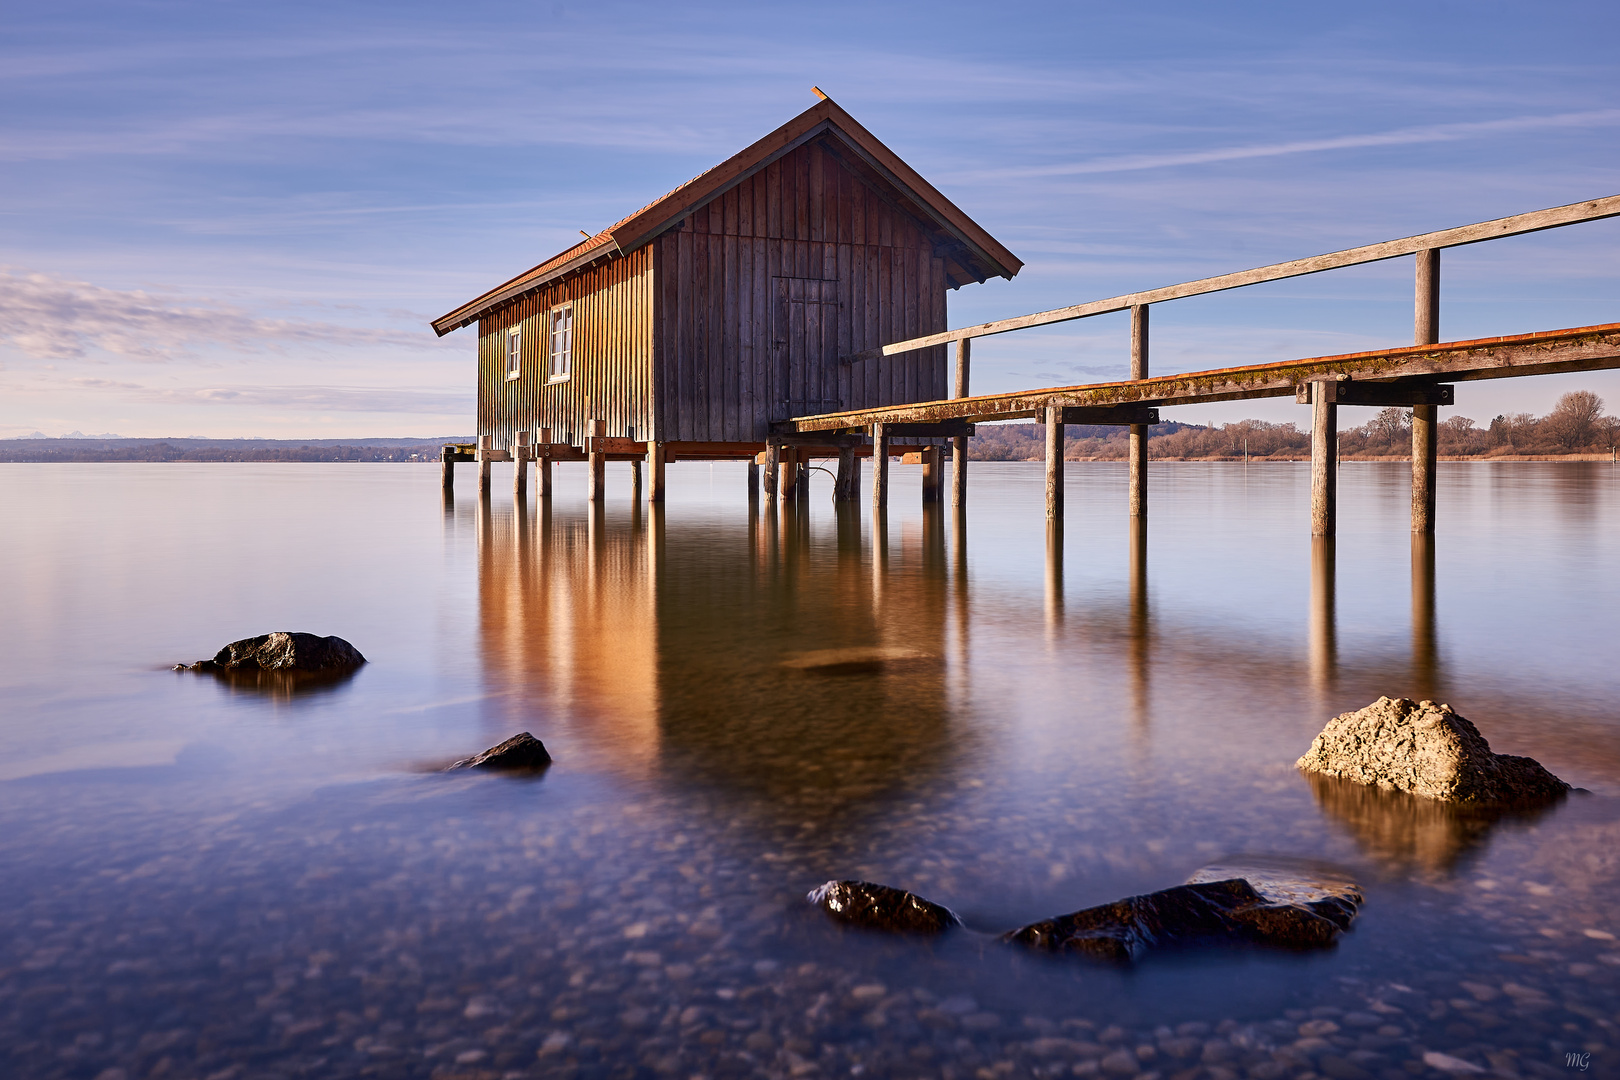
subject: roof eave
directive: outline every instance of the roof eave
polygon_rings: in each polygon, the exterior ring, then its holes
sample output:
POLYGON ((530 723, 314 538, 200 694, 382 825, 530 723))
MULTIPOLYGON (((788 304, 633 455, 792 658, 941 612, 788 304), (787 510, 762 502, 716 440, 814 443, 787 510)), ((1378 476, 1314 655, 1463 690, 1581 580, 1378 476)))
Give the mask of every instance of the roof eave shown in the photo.
POLYGON ((431 325, 439 337, 471 324, 491 309, 532 293, 557 280, 601 260, 616 257, 624 252, 610 239, 609 243, 585 250, 573 259, 557 266, 543 275, 531 279, 521 276, 509 284, 498 288, 433 321, 431 325))

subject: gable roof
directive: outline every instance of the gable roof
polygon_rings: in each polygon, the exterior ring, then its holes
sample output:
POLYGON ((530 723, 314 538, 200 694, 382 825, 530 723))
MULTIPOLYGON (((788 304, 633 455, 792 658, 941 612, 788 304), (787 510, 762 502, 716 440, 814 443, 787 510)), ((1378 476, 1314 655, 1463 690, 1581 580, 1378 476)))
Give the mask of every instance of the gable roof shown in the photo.
POLYGON ((947 240, 947 279, 951 287, 996 276, 1012 279, 1023 263, 829 98, 822 100, 755 143, 613 225, 433 321, 432 325, 439 337, 474 322, 485 313, 588 266, 636 250, 750 176, 800 146, 824 136, 835 139, 852 154, 851 170, 889 187, 907 212, 931 226, 947 240))

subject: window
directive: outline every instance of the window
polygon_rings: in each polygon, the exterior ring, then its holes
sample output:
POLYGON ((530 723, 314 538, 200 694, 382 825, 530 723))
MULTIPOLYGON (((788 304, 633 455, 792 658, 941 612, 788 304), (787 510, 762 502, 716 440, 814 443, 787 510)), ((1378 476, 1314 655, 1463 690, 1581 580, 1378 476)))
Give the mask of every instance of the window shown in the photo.
POLYGON ((506 378, 508 382, 518 379, 521 374, 521 326, 516 326, 509 329, 507 335, 507 369, 506 378))
POLYGON ((552 310, 548 313, 549 357, 548 379, 553 382, 569 379, 571 372, 572 337, 572 315, 571 306, 564 306, 552 310))

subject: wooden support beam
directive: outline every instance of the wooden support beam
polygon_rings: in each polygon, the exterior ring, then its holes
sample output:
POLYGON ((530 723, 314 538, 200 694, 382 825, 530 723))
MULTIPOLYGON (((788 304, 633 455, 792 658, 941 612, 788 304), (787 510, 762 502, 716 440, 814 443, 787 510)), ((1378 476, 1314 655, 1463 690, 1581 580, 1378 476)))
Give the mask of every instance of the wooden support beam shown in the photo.
POLYGON ((648 505, 661 505, 665 499, 666 443, 654 441, 649 443, 647 457, 649 478, 648 491, 648 505))
MULTIPOLYGON (((1435 528, 1436 493, 1435 489, 1438 442, 1437 404, 1451 405, 1452 399, 1439 402, 1414 404, 1412 412, 1411 532, 1420 535, 1432 535, 1435 528)), ((1439 338, 1440 278, 1440 251, 1436 248, 1418 252, 1416 257, 1414 345, 1436 344, 1439 338)))
MULTIPOLYGON (((552 457, 548 455, 536 455, 536 480, 537 498, 546 499, 552 495, 552 457)), ((540 428, 537 446, 550 447, 552 438, 551 427, 540 428)))
POLYGON ((1064 473, 1063 458, 1065 443, 1062 417, 1063 409, 1058 406, 1049 406, 1046 413, 1046 516, 1049 521, 1061 520, 1063 516, 1063 489, 1064 473))
MULTIPOLYGON (((1159 423, 1159 409, 1134 406, 1112 407, 1068 406, 1062 408, 1062 420, 1065 425, 1077 424, 1117 426, 1144 426, 1159 423)), ((1037 413, 1037 422, 1045 424, 1045 413, 1037 413)))
POLYGON ((454 483, 454 465, 458 455, 454 447, 446 445, 441 450, 441 482, 442 490, 448 495, 453 495, 454 483))
POLYGON ((940 446, 927 446, 919 452, 920 461, 923 470, 921 499, 924 504, 935 504, 941 500, 943 472, 942 453, 940 446))
POLYGON ((606 455, 626 455, 638 458, 644 457, 647 452, 648 443, 629 438, 619 437, 595 436, 586 439, 586 453, 600 453, 606 455))
POLYGON ((883 423, 872 424, 872 451, 873 469, 872 494, 874 514, 885 512, 887 503, 889 464, 889 435, 883 423))
POLYGON ((642 473, 641 468, 644 457, 644 456, 630 459, 631 475, 631 499, 632 505, 639 505, 642 492, 642 473))
POLYGON ((1346 380, 1302 384, 1296 388, 1296 404, 1310 404, 1312 387, 1319 386, 1337 405, 1385 407, 1393 406, 1448 405, 1455 404, 1455 385, 1422 381, 1369 382, 1346 380))
POLYGON ((757 502, 760 494, 759 463, 755 458, 749 458, 747 464, 747 497, 751 504, 757 502))
POLYGON ((799 462, 797 449, 793 447, 785 447, 780 451, 779 484, 780 497, 785 501, 796 499, 798 494, 799 462))
MULTIPOLYGON (((1129 432, 1129 515, 1133 518, 1144 518, 1147 512, 1147 484, 1146 465, 1149 422, 1131 424, 1129 432)), ((1145 380, 1149 373, 1149 306, 1142 303, 1131 308, 1131 380, 1145 380)))
POLYGON ((1313 422, 1311 448, 1311 476, 1312 482, 1311 531, 1312 537, 1334 537, 1336 528, 1337 405, 1330 394, 1320 391, 1321 383, 1313 383, 1313 422))
MULTIPOLYGON (((588 488, 588 502, 600 505, 605 499, 605 454, 601 450, 588 450, 589 473, 588 488)), ((590 419, 587 423, 587 447, 592 446, 592 440, 606 437, 606 421, 601 419, 590 419)))
POLYGON ((486 499, 490 496, 491 480, 491 470, 490 466, 493 452, 493 435, 480 435, 478 443, 479 488, 479 499, 486 499))
POLYGON ((514 503, 524 502, 527 497, 527 466, 530 455, 531 431, 521 430, 516 433, 516 440, 512 454, 514 462, 513 481, 514 503))
POLYGON ((839 449, 837 471, 834 490, 834 502, 856 502, 859 497, 859 480, 860 474, 859 461, 853 447, 845 447, 839 449))
POLYGON ((773 503, 778 499, 778 486, 781 456, 781 445, 773 440, 767 446, 765 452, 766 458, 764 465, 764 488, 767 501, 773 503))

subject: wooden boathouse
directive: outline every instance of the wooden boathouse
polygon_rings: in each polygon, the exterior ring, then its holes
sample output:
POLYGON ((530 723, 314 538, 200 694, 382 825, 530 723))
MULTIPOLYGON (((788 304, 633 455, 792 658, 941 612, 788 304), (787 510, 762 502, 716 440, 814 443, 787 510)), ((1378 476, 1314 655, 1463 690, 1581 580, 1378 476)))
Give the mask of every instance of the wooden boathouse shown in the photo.
MULTIPOLYGON (((601 499, 603 461, 647 459, 651 476, 649 499, 661 499, 663 463, 670 460, 782 458, 782 482, 793 484, 789 463, 810 456, 839 456, 844 487, 852 485, 857 441, 835 436, 770 436, 794 417, 926 402, 949 396, 947 346, 918 349, 888 363, 853 366, 840 359, 893 342, 947 331, 946 291, 993 277, 1013 278, 1022 262, 819 90, 818 103, 742 151, 647 206, 432 322, 439 336, 478 324, 477 448, 445 449, 446 484, 453 460, 478 459, 485 491, 490 460, 513 460, 520 492, 528 459, 537 462, 539 495, 548 495, 552 460, 590 460, 592 501, 601 499)), ((949 425, 919 425, 899 436, 942 436, 949 425)), ((777 470, 769 467, 765 484, 774 495, 777 470)))

